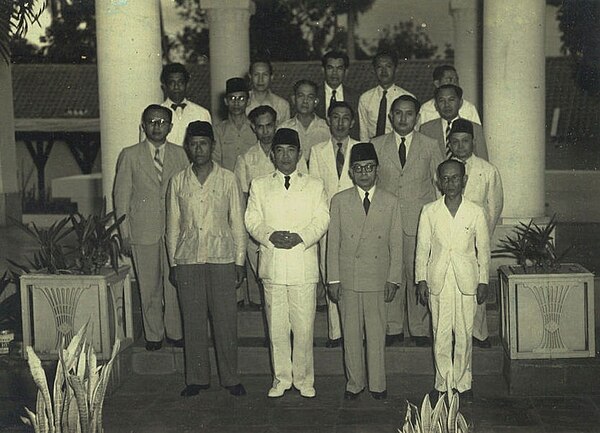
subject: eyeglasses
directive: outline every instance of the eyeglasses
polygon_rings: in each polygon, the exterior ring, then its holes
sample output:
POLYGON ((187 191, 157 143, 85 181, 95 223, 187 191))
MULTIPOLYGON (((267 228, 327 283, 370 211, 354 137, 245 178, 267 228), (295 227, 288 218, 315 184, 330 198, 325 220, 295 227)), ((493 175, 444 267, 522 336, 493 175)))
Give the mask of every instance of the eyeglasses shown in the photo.
POLYGON ((248 98, 247 96, 243 95, 232 95, 227 97, 229 101, 233 102, 237 101, 242 102, 246 101, 248 98))
POLYGON ((161 127, 170 123, 169 121, 163 118, 156 118, 149 120, 148 124, 149 123, 152 126, 157 126, 161 127))
POLYGON ((369 164, 362 166, 357 164, 352 166, 352 170, 356 173, 371 173, 378 166, 375 164, 369 164))

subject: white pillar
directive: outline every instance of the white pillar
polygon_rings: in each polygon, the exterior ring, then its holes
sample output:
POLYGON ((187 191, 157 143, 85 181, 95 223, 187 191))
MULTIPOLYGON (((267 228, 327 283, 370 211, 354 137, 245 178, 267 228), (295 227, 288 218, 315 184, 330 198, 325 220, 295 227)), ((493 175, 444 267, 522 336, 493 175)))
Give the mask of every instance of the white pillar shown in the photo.
POLYGON ((544 52, 545 0, 486 0, 484 4, 484 30, 483 61, 484 83, 483 106, 485 114, 484 127, 491 161, 498 167, 502 177, 505 198, 503 216, 504 223, 544 216, 545 204, 544 176, 545 172, 545 56, 544 52))
POLYGON ((454 65, 458 72, 465 99, 473 103, 480 109, 480 100, 481 52, 480 48, 481 36, 478 10, 479 0, 450 0, 450 12, 453 21, 454 35, 454 65))
POLYGON ((226 80, 233 77, 244 77, 247 73, 250 61, 249 30, 249 23, 250 17, 254 12, 254 2, 250 0, 203 0, 201 4, 208 11, 209 31, 210 37, 209 54, 211 89, 211 113, 213 118, 220 119, 221 110, 226 80))
POLYGON ((159 103, 163 100, 160 85, 160 73, 162 68, 160 15, 159 0, 130 0, 126 2, 118 1, 96 0, 97 52, 100 120, 102 152, 103 194, 112 210, 112 191, 118 155, 122 149, 139 141, 139 127, 143 108, 152 103, 159 103))
POLYGON ((12 79, 11 70, 10 65, 0 59, 0 102, 0 117, 2 120, 2 126, 0 129, 0 226, 8 225, 8 216, 20 220, 21 216, 21 203, 17 178, 17 166, 15 135, 12 79))

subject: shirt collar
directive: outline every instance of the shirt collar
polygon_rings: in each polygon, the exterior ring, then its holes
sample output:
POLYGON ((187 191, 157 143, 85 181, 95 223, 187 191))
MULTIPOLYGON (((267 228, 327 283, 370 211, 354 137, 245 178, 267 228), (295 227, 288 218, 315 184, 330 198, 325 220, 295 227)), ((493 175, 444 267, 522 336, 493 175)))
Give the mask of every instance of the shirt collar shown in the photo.
MULTIPOLYGON (((169 107, 173 104, 176 104, 171 99, 167 97, 164 103, 165 105, 169 107)), ((184 96, 184 99, 178 104, 189 103, 189 101, 184 96)))
POLYGON ((362 201, 364 200, 365 196, 365 192, 368 192, 369 194, 369 200, 371 201, 375 191, 376 187, 376 185, 373 185, 373 187, 367 191, 365 191, 361 188, 357 186, 356 187, 358 193, 361 200, 362 201))
POLYGON ((157 147, 148 140, 147 139, 145 140, 148 146, 152 153, 153 154, 155 153, 156 149, 158 149, 160 154, 162 155, 166 146, 166 140, 164 143, 157 147))
MULTIPOLYGON (((405 139, 405 145, 411 144, 414 133, 414 130, 408 134, 404 136, 403 136, 405 139)), ((395 131, 394 132, 395 138, 398 145, 400 144, 402 136, 395 131)))

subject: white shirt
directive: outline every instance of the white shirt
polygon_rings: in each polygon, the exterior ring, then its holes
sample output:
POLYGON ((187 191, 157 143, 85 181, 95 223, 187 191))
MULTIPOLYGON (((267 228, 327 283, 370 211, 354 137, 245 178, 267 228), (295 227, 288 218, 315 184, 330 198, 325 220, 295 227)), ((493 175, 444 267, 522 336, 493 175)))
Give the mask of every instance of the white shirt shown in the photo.
MULTIPOLYGON (((327 116, 330 104, 333 89, 325 82, 324 84, 325 96, 324 104, 325 108, 325 115, 327 116)), ((344 96, 343 87, 344 86, 340 84, 335 90, 336 92, 336 101, 345 101, 344 96)))
MULTIPOLYGON (((186 104, 184 109, 178 107, 173 113, 172 121, 173 127, 167 138, 171 142, 178 145, 183 145, 185 134, 188 124, 194 121, 204 121, 212 123, 210 112, 205 108, 186 99, 181 102, 186 104)), ((174 102, 168 98, 160 105, 167 107, 172 110, 171 106, 174 102)))
POLYGON ((146 138, 146 141, 148 145, 149 150, 151 154, 152 159, 154 160, 156 153, 156 149, 160 150, 159 151, 159 158, 161 162, 164 162, 164 158, 166 145, 166 142, 157 147, 149 141, 146 138))
MULTIPOLYGON (((413 136, 413 132, 411 131, 408 135, 404 136, 405 140, 406 154, 407 157, 412 142, 413 136)), ((395 130, 394 133, 396 144, 397 150, 399 151, 400 146, 402 137, 395 130)))
MULTIPOLYGON (((426 102, 421 106, 415 129, 419 131, 419 126, 427 122, 441 117, 435 106, 435 100, 432 98, 426 102)), ((471 102, 463 99, 463 103, 459 110, 459 117, 480 125, 482 124, 476 108, 471 102)))
MULTIPOLYGON (((360 96, 358 106, 358 116, 360 124, 360 141, 368 141, 376 135, 377 120, 379 113, 379 108, 384 89, 380 85, 367 91, 360 96)), ((392 132, 392 127, 388 117, 393 101, 403 95, 409 95, 414 97, 414 95, 406 90, 394 84, 387 90, 386 99, 387 106, 386 111, 386 124, 385 133, 392 132)))
POLYGON ((369 201, 372 201, 373 199, 373 195, 376 188, 376 186, 374 185, 367 191, 363 190, 361 187, 357 187, 357 190, 361 201, 364 201, 366 191, 367 192, 369 193, 369 201))
POLYGON ((287 128, 295 130, 298 134, 304 159, 309 160, 310 158, 310 149, 317 144, 327 140, 330 136, 330 130, 325 120, 315 114, 313 119, 307 128, 305 128, 297 117, 297 115, 279 125, 278 129, 287 128))

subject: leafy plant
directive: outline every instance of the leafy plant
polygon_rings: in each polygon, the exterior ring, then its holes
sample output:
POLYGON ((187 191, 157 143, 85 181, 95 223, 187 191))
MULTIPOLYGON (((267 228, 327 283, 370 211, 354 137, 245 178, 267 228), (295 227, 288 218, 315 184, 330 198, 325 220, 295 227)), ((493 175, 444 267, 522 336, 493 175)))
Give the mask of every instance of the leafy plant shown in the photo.
POLYGON ((15 289, 14 293, 9 294, 9 288, 14 288, 15 277, 7 271, 0 277, 0 329, 9 329, 21 333, 21 312, 19 293, 15 289))
POLYGON ((440 396, 434 409, 432 408, 428 393, 426 394, 422 402, 420 410, 417 406, 407 401, 407 408, 404 425, 400 433, 436 433, 441 432, 464 433, 468 433, 469 429, 468 425, 464 417, 459 411, 459 396, 457 392, 450 391, 440 396), (447 399, 449 404, 445 404, 447 399))
POLYGON ((59 358, 51 396, 48 386, 46 375, 40 360, 31 347, 26 347, 30 371, 38 389, 35 413, 26 407, 27 417, 20 417, 24 423, 33 427, 36 433, 46 432, 53 433, 103 433, 102 416, 103 403, 113 364, 121 343, 117 338, 115 342, 110 360, 103 366, 98 366, 96 357, 92 345, 86 341, 85 336, 88 325, 86 323, 72 339, 67 348, 59 351, 59 358))
POLYGON ((116 272, 118 269, 118 260, 121 255, 120 248, 122 241, 119 233, 117 229, 124 219, 125 215, 116 220, 113 224, 109 225, 114 219, 115 215, 114 210, 106 214, 106 204, 105 202, 99 215, 93 215, 85 217, 78 213, 72 214, 69 218, 78 240, 77 247, 78 252, 76 262, 76 268, 83 274, 90 275, 95 274, 110 261, 112 267, 116 272))
POLYGON ((549 273, 557 270, 560 266, 561 261, 571 249, 571 246, 560 255, 556 253, 552 235, 556 227, 556 215, 554 215, 546 226, 540 226, 536 224, 531 220, 528 224, 520 223, 514 230, 514 235, 509 235, 504 239, 500 240, 499 248, 491 252, 493 257, 506 257, 516 259, 517 263, 525 268, 525 272, 532 271, 532 273, 549 273))

